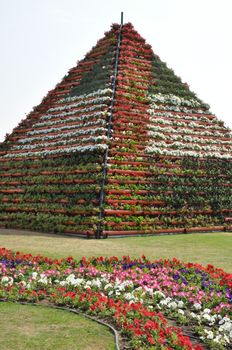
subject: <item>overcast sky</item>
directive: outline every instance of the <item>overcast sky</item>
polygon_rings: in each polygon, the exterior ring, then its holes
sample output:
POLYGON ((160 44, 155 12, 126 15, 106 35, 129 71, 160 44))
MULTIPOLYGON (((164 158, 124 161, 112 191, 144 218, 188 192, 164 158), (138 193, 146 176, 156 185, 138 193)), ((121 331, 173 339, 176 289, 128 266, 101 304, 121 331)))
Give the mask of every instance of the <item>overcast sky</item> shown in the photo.
POLYGON ((32 107, 39 104, 43 97, 59 82, 69 69, 76 65, 76 61, 82 58, 110 28, 111 24, 120 21, 120 12, 124 10, 124 22, 132 22, 135 28, 146 41, 152 45, 153 51, 175 71, 201 99, 210 104, 212 112, 232 128, 232 38, 232 0, 92 0, 0 0, 0 106, 0 142, 4 139, 4 135, 11 132, 21 119, 25 118, 26 114, 31 111, 32 107))

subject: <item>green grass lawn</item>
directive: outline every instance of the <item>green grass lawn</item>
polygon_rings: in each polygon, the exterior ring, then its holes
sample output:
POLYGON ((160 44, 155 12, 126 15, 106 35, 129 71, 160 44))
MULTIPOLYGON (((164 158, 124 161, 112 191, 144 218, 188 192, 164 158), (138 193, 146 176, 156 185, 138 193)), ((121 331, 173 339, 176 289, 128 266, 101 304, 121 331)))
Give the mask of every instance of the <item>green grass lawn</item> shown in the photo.
POLYGON ((73 314, 66 311, 52 309, 47 307, 37 306, 28 306, 10 303, 0 303, 0 335, 0 350, 39 350, 43 349, 50 350, 114 350, 115 348, 114 341, 114 337, 106 327, 102 326, 95 322, 87 319, 78 315, 73 314))
MULTIPOLYGON (((204 265, 211 264, 222 268, 228 272, 232 273, 232 232, 205 233, 195 234, 143 237, 116 238, 97 240, 90 240, 49 234, 22 232, 11 230, 0 230, 0 246, 10 249, 27 253, 38 254, 55 258, 61 258, 71 255, 75 258, 79 259, 83 256, 89 257, 94 256, 110 256, 115 255, 119 257, 126 255, 137 258, 143 254, 151 259, 175 257, 185 262, 196 262, 204 265)), ((109 331, 95 323, 73 314, 63 311, 31 306, 23 306, 6 303, 0 303, 0 327, 1 331, 0 344, 0 350, 25 350, 36 349, 57 350, 100 349, 109 350, 114 349, 114 337, 109 331)))
POLYGON ((9 249, 22 251, 26 253, 39 254, 55 258, 62 258, 71 255, 75 258, 79 259, 83 256, 89 257, 94 256, 110 256, 115 255, 120 257, 124 255, 129 255, 132 257, 138 257, 144 254, 150 259, 165 258, 171 258, 175 257, 186 262, 196 262, 204 265, 211 264, 224 269, 226 271, 232 273, 232 232, 205 233, 193 234, 169 235, 146 237, 115 238, 98 240, 90 240, 49 234, 35 233, 32 235, 26 232, 21 232, 10 230, 0 230, 0 245, 9 249))

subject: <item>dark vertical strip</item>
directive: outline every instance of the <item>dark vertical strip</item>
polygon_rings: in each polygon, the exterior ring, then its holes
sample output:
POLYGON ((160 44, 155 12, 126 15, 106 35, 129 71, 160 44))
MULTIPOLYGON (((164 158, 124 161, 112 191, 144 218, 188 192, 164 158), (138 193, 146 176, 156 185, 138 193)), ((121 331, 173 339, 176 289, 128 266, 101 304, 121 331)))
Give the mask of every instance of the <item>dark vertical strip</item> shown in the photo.
MULTIPOLYGON (((121 41, 122 37, 123 15, 123 13, 121 13, 121 24, 119 30, 117 43, 117 47, 115 61, 115 67, 113 76, 112 81, 112 96, 111 103, 109 107, 110 114, 108 122, 107 137, 108 140, 110 140, 112 133, 113 108, 115 99, 116 83, 117 76, 118 72, 119 56, 121 41)), ((104 152, 103 161, 103 169, 102 171, 103 177, 101 185, 100 194, 100 204, 99 202, 100 207, 99 220, 97 227, 96 238, 101 238, 102 234, 103 228, 102 220, 104 216, 104 210, 103 206, 105 195, 105 188, 107 172, 107 165, 109 149, 109 145, 104 152)))

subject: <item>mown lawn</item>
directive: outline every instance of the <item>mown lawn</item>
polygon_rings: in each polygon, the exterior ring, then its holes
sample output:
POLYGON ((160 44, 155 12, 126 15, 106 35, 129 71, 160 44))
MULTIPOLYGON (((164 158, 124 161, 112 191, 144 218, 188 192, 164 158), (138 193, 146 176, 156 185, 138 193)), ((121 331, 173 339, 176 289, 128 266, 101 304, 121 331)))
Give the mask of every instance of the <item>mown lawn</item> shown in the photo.
POLYGON ((50 350, 115 350, 114 337, 106 327, 102 326, 95 322, 87 319, 78 315, 73 314, 66 311, 52 309, 47 307, 22 305, 2 302, 0 305, 0 335, 0 350, 39 350, 43 349, 50 350))
POLYGON ((25 231, 20 232, 12 230, 0 230, 0 245, 9 249, 22 251, 26 253, 39 254, 55 258, 61 258, 70 255, 75 258, 79 259, 83 256, 89 257, 94 256, 110 256, 115 255, 119 257, 126 255, 133 257, 138 257, 143 254, 151 259, 164 258, 171 258, 175 257, 186 262, 196 262, 204 265, 211 264, 224 269, 226 271, 232 273, 232 232, 205 233, 193 234, 169 235, 145 237, 111 238, 99 240, 90 240, 49 234, 35 233, 33 235, 25 231))

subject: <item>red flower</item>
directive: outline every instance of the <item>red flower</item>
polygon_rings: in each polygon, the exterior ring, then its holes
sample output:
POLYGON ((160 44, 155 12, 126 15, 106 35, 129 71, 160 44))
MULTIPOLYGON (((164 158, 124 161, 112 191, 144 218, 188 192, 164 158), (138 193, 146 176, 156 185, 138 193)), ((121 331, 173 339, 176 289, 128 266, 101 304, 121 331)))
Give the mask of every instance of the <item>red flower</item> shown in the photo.
POLYGON ((154 345, 155 343, 154 339, 152 337, 148 337, 148 340, 150 344, 154 345))

